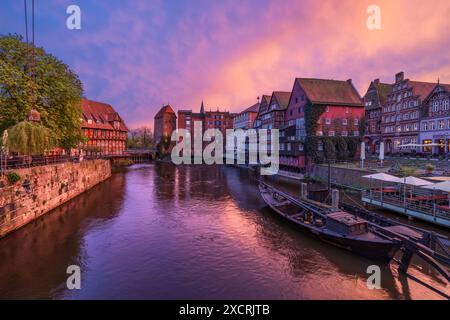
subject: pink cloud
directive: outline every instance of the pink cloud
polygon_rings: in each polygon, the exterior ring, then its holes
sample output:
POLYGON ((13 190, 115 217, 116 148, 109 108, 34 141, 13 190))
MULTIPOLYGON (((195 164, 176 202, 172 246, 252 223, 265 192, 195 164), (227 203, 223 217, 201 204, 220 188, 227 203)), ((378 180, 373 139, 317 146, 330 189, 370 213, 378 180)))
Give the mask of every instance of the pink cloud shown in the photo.
POLYGON ((373 78, 380 78, 385 81, 392 81, 394 74, 402 69, 408 77, 418 80, 450 82, 450 38, 445 34, 450 28, 450 1, 431 0, 426 3, 417 0, 403 1, 377 0, 382 16, 382 30, 372 32, 366 28, 366 7, 374 1, 288 1, 261 2, 260 6, 254 6, 258 2, 242 1, 237 7, 235 1, 205 1, 203 10, 198 11, 198 6, 185 6, 181 14, 173 15, 162 2, 136 1, 134 8, 112 13, 107 25, 86 37, 77 40, 77 47, 88 57, 97 55, 96 48, 102 48, 101 58, 94 67, 91 61, 76 59, 75 68, 85 83, 88 96, 95 94, 96 98, 114 103, 131 126, 153 123, 153 116, 164 103, 170 103, 176 108, 198 108, 201 100, 205 99, 207 106, 236 111, 254 103, 256 96, 276 90, 290 90, 295 77, 313 77, 342 79, 353 78, 362 95, 373 78))

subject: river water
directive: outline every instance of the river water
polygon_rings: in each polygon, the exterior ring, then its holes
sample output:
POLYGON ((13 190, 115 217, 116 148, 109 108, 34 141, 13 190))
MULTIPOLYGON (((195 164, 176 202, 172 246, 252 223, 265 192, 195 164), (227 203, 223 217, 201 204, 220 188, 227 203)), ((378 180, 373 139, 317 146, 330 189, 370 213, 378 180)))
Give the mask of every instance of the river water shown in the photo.
MULTIPOLYGON (((0 241, 0 298, 89 299, 442 299, 440 295, 411 279, 398 274, 394 265, 382 265, 381 289, 369 290, 366 284, 367 276, 366 269, 373 262, 316 240, 280 218, 266 207, 259 195, 256 183, 246 171, 235 168, 216 166, 198 166, 176 167, 169 164, 135 165, 117 172, 109 179, 91 190, 0 241), (81 269, 81 290, 68 290, 66 284, 68 265, 78 265, 81 269)), ((419 279, 448 292, 442 279, 425 265, 416 262, 411 271, 419 279)))

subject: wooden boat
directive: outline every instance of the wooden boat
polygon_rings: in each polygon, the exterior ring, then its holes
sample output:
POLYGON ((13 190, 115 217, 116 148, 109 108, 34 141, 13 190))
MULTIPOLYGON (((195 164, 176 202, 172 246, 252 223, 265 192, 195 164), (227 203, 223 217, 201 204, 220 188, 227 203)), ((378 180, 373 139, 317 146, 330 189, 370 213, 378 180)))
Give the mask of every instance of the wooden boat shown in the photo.
POLYGON ((400 247, 401 242, 397 240, 370 229, 368 221, 344 211, 333 211, 314 204, 310 201, 298 200, 260 181, 259 189, 262 197, 269 207, 281 216, 294 223, 304 230, 309 231, 323 241, 365 257, 379 261, 390 261, 393 257, 400 247))

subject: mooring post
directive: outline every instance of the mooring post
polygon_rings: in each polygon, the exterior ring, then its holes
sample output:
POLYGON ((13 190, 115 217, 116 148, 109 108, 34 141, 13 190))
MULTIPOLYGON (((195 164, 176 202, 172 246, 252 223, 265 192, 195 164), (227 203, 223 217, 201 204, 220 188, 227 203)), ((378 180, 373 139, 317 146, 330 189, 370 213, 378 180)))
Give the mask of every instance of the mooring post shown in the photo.
POLYGON ((301 183, 300 198, 302 199, 306 199, 308 198, 308 194, 307 185, 306 183, 301 183))
POLYGON ((339 205, 339 190, 335 189, 333 189, 331 194, 332 204, 332 208, 336 210, 338 209, 339 205))
POLYGON ((413 253, 409 250, 406 247, 405 250, 403 253, 400 263, 399 267, 399 271, 404 273, 406 274, 412 258, 413 257, 413 253))

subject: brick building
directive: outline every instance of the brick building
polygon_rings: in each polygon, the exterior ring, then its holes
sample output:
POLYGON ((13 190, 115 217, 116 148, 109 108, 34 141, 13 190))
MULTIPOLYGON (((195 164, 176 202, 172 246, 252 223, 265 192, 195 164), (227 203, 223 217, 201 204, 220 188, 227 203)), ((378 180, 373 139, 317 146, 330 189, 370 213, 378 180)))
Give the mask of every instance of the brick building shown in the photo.
POLYGON ((445 156, 450 152, 450 84, 442 84, 438 83, 431 92, 425 99, 423 103, 423 111, 420 126, 419 144, 432 144, 435 146, 425 146, 421 148, 420 152, 429 154, 445 156))
POLYGON ((389 95, 392 91, 392 85, 380 82, 379 78, 371 82, 367 91, 364 97, 365 113, 365 122, 366 130, 364 140, 366 144, 366 151, 370 154, 378 153, 381 140, 381 115, 383 106, 385 106, 389 95))
POLYGON ((167 105, 162 107, 154 117, 154 138, 155 144, 158 144, 161 140, 162 137, 167 137, 170 139, 173 131, 176 130, 177 117, 173 109, 170 105, 167 105))
POLYGON ((86 99, 82 99, 82 128, 84 135, 89 139, 83 147, 87 153, 100 153, 106 155, 120 155, 125 151, 127 135, 128 130, 123 120, 111 105, 86 99))
POLYGON ((434 83, 414 81, 404 78, 404 72, 398 72, 395 77, 395 82, 392 87, 392 91, 388 96, 386 104, 382 109, 381 116, 381 131, 382 139, 385 145, 385 152, 389 154, 392 153, 407 153, 420 151, 420 147, 402 147, 402 145, 411 144, 419 144, 420 119, 423 111, 422 104, 424 100, 437 85, 434 83))
POLYGON ((258 113, 260 104, 259 102, 239 113, 234 117, 233 128, 236 129, 240 129, 247 130, 253 128, 253 125, 258 113))
MULTIPOLYGON (((359 137, 360 133, 359 128, 360 122, 364 115, 364 108, 362 99, 350 80, 344 81, 303 78, 297 78, 294 83, 291 96, 285 114, 285 119, 284 124, 280 132, 280 168, 292 171, 303 171, 306 166, 306 148, 305 143, 308 136, 320 137, 325 136, 334 137, 338 136, 347 137, 351 136, 355 137, 359 137), (317 109, 319 113, 315 132, 307 132, 307 117, 306 108, 317 109)), ((323 153, 323 146, 321 141, 318 146, 318 151, 323 153)))
POLYGON ((202 125, 202 134, 208 129, 219 129, 222 133, 224 137, 224 145, 225 143, 226 129, 233 129, 233 120, 236 115, 227 111, 220 111, 218 108, 214 111, 205 111, 205 107, 203 101, 202 101, 199 113, 195 113, 190 110, 178 110, 178 129, 186 129, 190 131, 191 135, 191 147, 194 147, 193 141, 194 137, 194 122, 200 122, 202 125))

